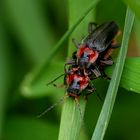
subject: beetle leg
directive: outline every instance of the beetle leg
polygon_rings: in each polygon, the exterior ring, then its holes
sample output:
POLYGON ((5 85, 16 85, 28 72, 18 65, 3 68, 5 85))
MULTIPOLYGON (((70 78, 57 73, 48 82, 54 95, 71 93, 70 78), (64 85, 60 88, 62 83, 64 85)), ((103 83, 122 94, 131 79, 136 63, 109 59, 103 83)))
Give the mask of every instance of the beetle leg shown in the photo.
POLYGON ((75 60, 68 60, 65 65, 70 65, 75 64, 75 60))
POLYGON ((111 48, 116 49, 114 48, 119 48, 120 46, 115 39, 114 39, 111 44, 111 48))
POLYGON ((64 69, 65 73, 68 73, 68 71, 66 67, 68 65, 67 62, 64 66, 64 69))
POLYGON ((78 52, 74 51, 76 52, 73 52, 72 57, 75 61, 77 58, 76 53, 78 52))
POLYGON ((104 71, 103 69, 102 72, 102 78, 106 80, 110 80, 112 79, 108 76, 107 75, 104 71))
POLYGON ((47 85, 47 86, 54 83, 56 80, 63 76, 65 76, 65 72, 64 74, 61 74, 61 75, 57 77, 53 80, 45 85, 47 85))
POLYGON ((72 38, 72 41, 73 43, 76 47, 77 48, 81 47, 80 46, 80 44, 76 39, 72 38))
POLYGON ((113 65, 114 61, 113 63, 113 60, 109 59, 110 60, 100 60, 100 62, 106 65, 113 65))
MULTIPOLYGON (((88 88, 89 88, 88 91, 90 92, 85 95, 85 99, 87 99, 87 96, 95 92, 96 91, 95 87, 94 87, 92 82, 90 81, 88 88)), ((98 92, 96 92, 95 96, 96 94, 98 98, 101 102, 103 100, 98 92)))
POLYGON ((101 74, 99 70, 97 69, 99 68, 95 68, 90 70, 95 74, 96 78, 97 77, 101 76, 101 74))
POLYGON ((94 88, 90 88, 92 89, 88 89, 88 93, 85 95, 87 96, 95 92, 97 90, 94 88))
POLYGON ((91 72, 95 74, 94 75, 96 76, 97 79, 100 75, 101 77, 101 73, 96 65, 93 64, 90 68, 91 72), (92 66, 93 66, 93 67, 92 68, 92 66))
POLYGON ((112 49, 110 45, 110 48, 107 50, 102 59, 107 60, 110 58, 113 52, 113 47, 112 49))
POLYGON ((87 96, 89 96, 89 95, 94 93, 96 90, 93 85, 91 81, 90 82, 87 88, 87 90, 88 94, 87 92, 84 96, 84 100, 85 98, 87 101, 87 96))
POLYGON ((119 48, 121 46, 118 44, 112 44, 111 47, 113 49, 119 48))
POLYGON ((93 32, 93 31, 97 26, 97 24, 93 22, 90 22, 88 26, 88 32, 89 34, 93 32))
POLYGON ((68 70, 67 70, 66 66, 69 65, 74 65, 75 64, 75 60, 69 60, 65 63, 64 68, 65 73, 68 73, 70 71, 68 70))
POLYGON ((78 99, 79 96, 75 94, 71 93, 67 93, 68 96, 71 97, 75 97, 73 98, 78 99))
POLYGON ((96 90, 92 82, 90 80, 89 82, 88 89, 89 93, 87 93, 88 95, 93 93, 95 90, 96 92, 96 90))
POLYGON ((66 86, 67 85, 61 84, 59 85, 55 84, 51 84, 55 87, 60 88, 65 88, 66 86))

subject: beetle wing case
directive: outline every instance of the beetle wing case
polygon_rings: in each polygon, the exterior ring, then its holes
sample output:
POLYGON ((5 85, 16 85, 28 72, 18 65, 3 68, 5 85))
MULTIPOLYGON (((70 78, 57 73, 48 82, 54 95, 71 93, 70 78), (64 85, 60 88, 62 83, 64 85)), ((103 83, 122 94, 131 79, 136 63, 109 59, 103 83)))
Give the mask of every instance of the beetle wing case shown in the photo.
POLYGON ((112 42, 112 41, 118 32, 119 31, 119 27, 118 26, 115 22, 111 21, 112 22, 109 22, 102 24, 99 26, 94 30, 85 38, 84 42, 88 47, 98 51, 99 52, 103 52, 112 42))

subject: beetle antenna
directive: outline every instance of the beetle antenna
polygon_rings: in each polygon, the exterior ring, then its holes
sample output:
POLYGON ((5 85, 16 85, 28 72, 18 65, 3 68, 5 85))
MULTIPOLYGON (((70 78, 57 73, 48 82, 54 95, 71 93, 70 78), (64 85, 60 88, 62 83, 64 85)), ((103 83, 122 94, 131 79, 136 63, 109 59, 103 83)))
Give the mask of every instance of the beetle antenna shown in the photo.
POLYGON ((63 103, 66 98, 70 96, 66 95, 61 98, 54 104, 41 113, 42 114, 37 115, 37 118, 40 118, 41 117, 51 110, 56 106, 61 103, 63 103))
POLYGON ((81 109, 80 104, 77 97, 76 99, 75 97, 75 101, 77 105, 78 109, 80 113, 80 116, 82 122, 83 120, 83 114, 81 109))
POLYGON ((47 85, 47 86, 55 82, 56 80, 65 75, 65 74, 66 73, 62 74, 61 75, 57 77, 53 80, 45 85, 47 85))

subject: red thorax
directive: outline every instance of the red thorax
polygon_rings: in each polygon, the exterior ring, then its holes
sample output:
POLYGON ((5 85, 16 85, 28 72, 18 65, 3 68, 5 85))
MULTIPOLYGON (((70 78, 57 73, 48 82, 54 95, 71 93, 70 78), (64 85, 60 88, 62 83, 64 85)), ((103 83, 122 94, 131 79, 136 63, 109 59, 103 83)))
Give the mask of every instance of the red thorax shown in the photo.
POLYGON ((73 73, 68 75, 67 74, 66 81, 67 85, 73 84, 72 83, 73 81, 77 81, 79 83, 80 89, 78 90, 82 90, 86 88, 88 84, 89 80, 89 77, 88 76, 84 76, 83 74, 83 76, 73 73))
POLYGON ((90 63, 94 63, 97 59, 99 54, 98 52, 90 48, 85 45, 81 45, 81 46, 78 50, 76 54, 76 55, 78 59, 81 58, 82 55, 85 51, 88 55, 88 58, 90 63))

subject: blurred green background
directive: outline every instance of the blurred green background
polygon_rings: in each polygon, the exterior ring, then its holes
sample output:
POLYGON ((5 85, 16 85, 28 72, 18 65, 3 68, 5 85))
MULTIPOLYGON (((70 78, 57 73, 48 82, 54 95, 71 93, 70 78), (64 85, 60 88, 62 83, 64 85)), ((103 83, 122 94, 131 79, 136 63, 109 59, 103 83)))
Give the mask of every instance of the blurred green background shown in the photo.
MULTIPOLYGON (((66 40, 58 53, 54 55, 42 72, 39 68, 44 64, 53 47, 67 30, 69 21, 69 2, 66 0, 57 1, 59 0, 1 0, 0 3, 0 140, 56 140, 58 136, 61 110, 61 105, 59 105, 49 112, 40 118, 37 118, 38 115, 57 101, 64 95, 65 90, 63 89, 56 88, 52 86, 47 87, 46 83, 52 80, 59 75, 63 73, 63 66, 67 57, 68 44, 66 40), (35 74, 39 72, 39 75, 35 74)), ((140 140, 140 108, 139 110, 140 102, 140 97, 138 93, 130 92, 125 89, 120 87, 118 93, 117 98, 111 119, 107 132, 105 136, 105 140, 140 140)), ((115 20, 120 27, 120 28, 123 33, 123 28, 125 17, 126 7, 127 5, 120 0, 101 0, 96 7, 94 12, 95 20, 99 24, 105 21, 111 20, 115 20)), ((85 137, 79 138, 80 140, 90 139, 103 103, 103 102, 98 99, 96 95, 91 95, 88 100, 86 111, 84 133, 85 137)), ((137 12, 134 29, 130 40, 128 53, 127 57, 140 57, 140 26, 139 17, 140 13, 137 12)), ((100 79, 95 82, 97 91, 104 98, 107 88, 108 82, 100 79), (101 89, 100 85, 103 85, 101 89)), ((63 82, 63 77, 55 83, 62 84, 63 82)), ((132 9, 137 11, 137 7, 132 5, 132 9)), ((131 0, 127 1, 131 6, 131 0)), ((76 8, 74 12, 80 12, 76 8)), ((74 50, 74 46, 71 46, 74 50)))

